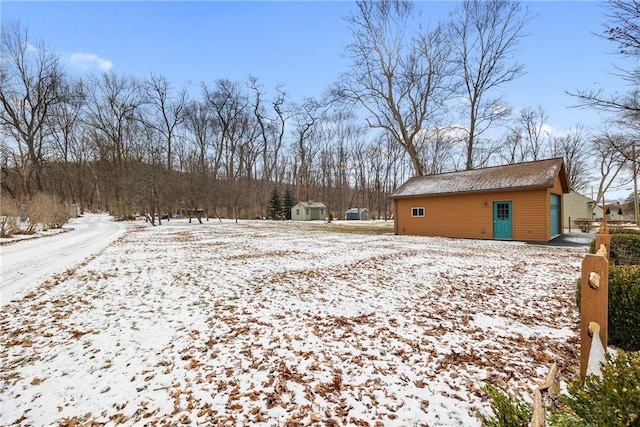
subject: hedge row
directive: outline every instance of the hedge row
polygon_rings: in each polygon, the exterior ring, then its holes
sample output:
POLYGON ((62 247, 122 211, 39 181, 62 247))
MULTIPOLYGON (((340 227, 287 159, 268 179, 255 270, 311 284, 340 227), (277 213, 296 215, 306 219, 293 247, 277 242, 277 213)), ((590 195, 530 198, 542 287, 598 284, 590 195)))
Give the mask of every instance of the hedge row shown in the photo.
POLYGON ((610 228, 608 233, 612 235, 617 234, 627 234, 640 235, 640 230, 636 229, 618 228, 610 228))
MULTIPOLYGON (((609 230, 611 235, 610 252, 610 260, 613 265, 640 265, 640 230, 620 229, 609 230)), ((591 242, 590 253, 596 253, 595 240, 591 242)))
MULTIPOLYGON (((640 351, 640 265, 627 265, 625 266, 613 266, 609 267, 608 320, 608 343, 628 351, 640 351)), ((578 281, 577 298, 578 309, 580 307, 580 281, 578 281)))
POLYGON ((609 281, 608 334, 610 344, 614 345, 628 351, 640 351, 640 265, 629 265, 627 266, 612 266, 609 270, 609 281))

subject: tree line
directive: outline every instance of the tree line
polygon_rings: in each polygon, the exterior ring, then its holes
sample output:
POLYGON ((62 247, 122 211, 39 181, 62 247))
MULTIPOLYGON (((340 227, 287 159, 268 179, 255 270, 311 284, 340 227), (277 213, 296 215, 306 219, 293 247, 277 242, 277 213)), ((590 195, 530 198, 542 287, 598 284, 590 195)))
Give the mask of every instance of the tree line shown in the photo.
POLYGON ((24 204, 40 193, 52 194, 63 203, 79 204, 83 209, 108 211, 121 218, 142 214, 154 221, 178 213, 203 212, 212 217, 250 218, 277 217, 273 191, 290 194, 288 202, 321 200, 336 219, 350 207, 368 207, 372 218, 388 218, 391 211, 388 195, 411 176, 563 156, 572 189, 583 190, 592 178, 593 164, 601 165, 602 189, 629 164, 626 150, 616 150, 628 137, 611 131, 593 137, 578 124, 563 136, 546 133, 546 114, 540 105, 513 111, 499 94, 502 87, 525 72, 517 57, 518 44, 531 17, 519 2, 467 0, 457 5, 447 19, 430 27, 422 27, 414 3, 403 1, 359 1, 347 20, 353 39, 345 49, 352 61, 350 68, 321 97, 292 100, 285 87, 267 89, 254 75, 241 82, 223 78, 201 83, 195 95, 157 73, 141 79, 112 71, 76 78, 65 71, 55 50, 29 40, 27 29, 16 23, 2 26, 0 68, 1 196, 24 204))

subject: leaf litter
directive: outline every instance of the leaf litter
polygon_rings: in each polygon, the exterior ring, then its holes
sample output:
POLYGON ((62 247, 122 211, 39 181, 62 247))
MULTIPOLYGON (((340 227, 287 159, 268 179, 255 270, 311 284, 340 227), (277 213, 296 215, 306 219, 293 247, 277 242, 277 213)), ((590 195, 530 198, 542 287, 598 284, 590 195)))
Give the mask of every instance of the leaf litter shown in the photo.
POLYGON ((2 338, 0 396, 2 425, 208 424, 228 426, 250 425, 418 426, 480 425, 479 413, 489 413, 489 404, 479 389, 487 382, 527 397, 544 378, 552 361, 570 374, 576 363, 579 320, 575 304, 575 284, 585 250, 510 242, 462 240, 388 235, 342 234, 293 223, 263 222, 189 224, 180 220, 159 227, 135 227, 95 257, 46 281, 23 298, 4 305, 0 314, 2 338))

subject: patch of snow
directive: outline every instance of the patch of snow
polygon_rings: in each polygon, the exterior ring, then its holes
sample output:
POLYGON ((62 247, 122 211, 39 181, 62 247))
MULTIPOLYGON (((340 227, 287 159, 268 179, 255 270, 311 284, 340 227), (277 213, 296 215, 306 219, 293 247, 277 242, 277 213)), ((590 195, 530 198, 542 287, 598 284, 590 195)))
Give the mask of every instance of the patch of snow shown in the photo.
POLYGON ((61 234, 57 232, 43 237, 28 239, 11 244, 0 246, 0 270, 2 281, 0 292, 0 306, 29 291, 41 283, 43 279, 54 274, 60 274, 104 248, 114 240, 123 235, 128 224, 116 222, 109 215, 87 214, 83 217, 74 218, 63 228, 68 231, 61 234))
POLYGON ((591 375, 602 376, 601 371, 602 365, 606 363, 606 354, 600 337, 598 332, 594 332, 592 339, 592 342, 589 353, 588 364, 587 368, 586 375, 591 375))
MULTIPOLYGON (((579 321, 573 297, 584 250, 509 242, 462 240, 406 236, 335 233, 321 227, 274 221, 210 221, 202 224, 173 220, 158 227, 143 226, 114 230, 120 236, 78 265, 74 257, 86 247, 79 242, 64 250, 60 242, 45 250, 68 267, 44 274, 44 282, 15 276, 13 287, 25 290, 4 301, 0 315, 2 379, 0 383, 0 424, 49 425, 64 421, 137 424, 150 422, 222 425, 269 425, 329 423, 340 425, 381 425, 480 426, 479 413, 489 413, 489 404, 479 390, 486 383, 527 396, 556 360, 562 368, 575 368, 579 321)), ((39 245, 30 247, 35 259, 46 249, 39 245)))

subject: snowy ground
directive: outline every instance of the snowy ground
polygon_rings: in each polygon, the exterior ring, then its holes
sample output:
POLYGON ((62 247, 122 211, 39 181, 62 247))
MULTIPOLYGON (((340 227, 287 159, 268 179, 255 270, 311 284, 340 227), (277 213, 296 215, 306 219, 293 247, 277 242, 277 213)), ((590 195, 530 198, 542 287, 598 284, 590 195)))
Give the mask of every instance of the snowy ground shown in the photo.
POLYGON ((578 317, 574 302, 575 284, 585 249, 541 246, 517 243, 332 232, 321 225, 264 221, 232 223, 215 221, 202 224, 172 221, 156 228, 140 223, 84 261, 38 283, 23 283, 31 292, 12 292, 15 301, 3 298, 0 322, 1 339, 0 424, 46 425, 61 422, 125 424, 168 423, 228 425, 386 425, 479 426, 478 412, 488 412, 489 404, 478 390, 487 382, 528 396, 555 360, 566 374, 576 367, 578 317))

